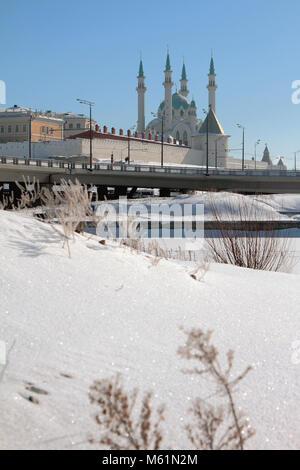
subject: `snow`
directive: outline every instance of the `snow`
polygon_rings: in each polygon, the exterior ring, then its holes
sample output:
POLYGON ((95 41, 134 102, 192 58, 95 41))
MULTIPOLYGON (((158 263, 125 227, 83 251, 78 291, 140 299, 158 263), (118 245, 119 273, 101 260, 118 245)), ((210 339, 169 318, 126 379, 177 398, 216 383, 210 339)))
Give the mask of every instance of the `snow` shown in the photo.
MULTIPOLYGON (((254 196, 247 196, 236 193, 222 192, 214 193, 200 192, 196 192, 192 195, 178 195, 168 198, 160 198, 158 203, 162 204, 167 203, 184 205, 185 204, 204 204, 204 208, 205 220, 215 220, 215 216, 212 209, 212 204, 218 215, 223 220, 240 220, 240 214, 239 212, 244 205, 248 207, 246 214, 253 215, 256 211, 255 221, 258 217, 262 220, 290 220, 290 217, 281 213, 285 211, 289 212, 288 208, 292 203, 294 208, 298 205, 300 213, 300 196, 297 200, 297 195, 289 195, 293 198, 284 198, 284 195, 280 195, 254 196), (287 210, 282 208, 287 206, 287 210)), ((138 201, 148 206, 152 204, 157 204, 157 198, 148 197, 138 201)))
POLYGON ((165 445, 174 448, 188 448, 183 427, 188 421, 187 411, 196 396, 207 397, 209 384, 201 378, 183 374, 181 369, 188 365, 175 353, 185 338, 180 326, 214 330, 213 340, 222 355, 230 348, 236 351, 235 374, 252 364, 254 369, 240 386, 236 399, 257 432, 248 444, 248 448, 267 449, 298 449, 300 440, 300 409, 300 365, 293 358, 293 344, 300 339, 299 303, 300 299, 299 275, 253 271, 229 266, 211 264, 202 283, 190 278, 191 266, 162 260, 155 266, 148 257, 110 244, 103 246, 94 238, 78 235, 71 245, 71 260, 62 246, 59 237, 49 226, 26 215, 0 211, 0 251, 0 338, 11 350, 5 370, 0 366, 0 449, 89 449, 88 437, 99 432, 93 421, 93 410, 88 401, 88 390, 94 379, 109 377, 120 371, 128 387, 154 390, 157 403, 166 402, 168 411, 165 427, 165 445), (33 403, 24 398, 35 393, 27 391, 28 383, 47 391, 47 395, 35 395, 40 404, 33 403))

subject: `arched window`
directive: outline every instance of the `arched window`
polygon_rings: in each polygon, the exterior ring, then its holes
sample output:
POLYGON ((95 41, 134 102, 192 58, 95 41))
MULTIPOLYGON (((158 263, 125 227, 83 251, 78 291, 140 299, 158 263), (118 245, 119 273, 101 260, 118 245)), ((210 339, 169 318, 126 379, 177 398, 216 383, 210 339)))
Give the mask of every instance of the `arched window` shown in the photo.
POLYGON ((178 140, 180 140, 180 135, 178 130, 176 133, 176 140, 180 141, 178 140))
POLYGON ((183 142, 185 145, 188 141, 188 138, 187 133, 188 132, 184 131, 183 136, 183 142))
POLYGON ((184 115, 184 111, 182 109, 180 112, 181 117, 185 116, 184 115))

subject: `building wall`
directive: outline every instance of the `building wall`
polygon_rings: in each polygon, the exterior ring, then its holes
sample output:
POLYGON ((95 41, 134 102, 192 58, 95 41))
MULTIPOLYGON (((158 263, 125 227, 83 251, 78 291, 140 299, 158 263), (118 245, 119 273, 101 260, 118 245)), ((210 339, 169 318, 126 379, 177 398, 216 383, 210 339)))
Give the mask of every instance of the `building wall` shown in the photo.
MULTIPOLYGON (((0 118, 0 143, 13 142, 19 142, 28 141, 29 137, 29 128, 30 122, 28 116, 18 116, 14 117, 0 118)), ((57 140, 63 138, 63 124, 58 124, 50 120, 44 119, 32 119, 31 124, 31 136, 32 142, 35 142, 49 140, 57 140)))
MULTIPOLYGON (((255 160, 245 160, 245 169, 252 169, 263 170, 272 168, 266 162, 258 161, 257 161, 255 166, 255 160)), ((233 158, 231 157, 229 158, 228 159, 228 167, 234 169, 241 169, 242 167, 242 160, 237 158, 233 158)))
MULTIPOLYGON (((51 142, 32 142, 32 158, 44 158, 64 156, 69 157, 89 156, 90 148, 90 142, 86 139, 70 139, 70 140, 51 142)), ((94 159, 102 159, 110 161, 112 152, 114 156, 114 161, 124 160, 128 155, 128 142, 126 138, 119 140, 108 139, 93 139, 93 151, 94 159)), ((160 163, 161 159, 161 143, 131 139, 130 144, 130 149, 131 161, 150 163, 160 163)), ((28 142, 11 142, 4 144, 0 144, 0 156, 13 156, 23 158, 29 156, 29 147, 28 142)), ((164 162, 177 164, 182 163, 190 148, 164 144, 164 162)))
MULTIPOLYGON (((217 166, 226 168, 228 165, 228 135, 213 134, 209 134, 208 139, 208 156, 209 166, 216 166, 216 159, 217 161, 217 166)), ((192 148, 196 150, 201 151, 202 158, 202 162, 199 164, 205 165, 207 156, 206 150, 207 146, 207 139, 206 135, 197 135, 192 137, 192 148)), ((196 164, 195 162, 192 163, 196 164)))
MULTIPOLYGON (((69 140, 67 141, 62 140, 58 141, 32 142, 31 146, 32 150, 32 158, 41 159, 46 159, 50 157, 56 157, 63 156, 65 157, 78 156, 82 154, 82 142, 79 140, 69 140)), ((29 154, 29 144, 27 140, 23 142, 9 142, 5 144, 0 144, 0 156, 16 157, 23 158, 28 158, 29 154)))
POLYGON ((0 143, 13 141, 14 142, 21 142, 28 139, 28 125, 29 125, 28 121, 25 117, 23 118, 14 119, 8 118, 4 119, 0 117, 0 143))
MULTIPOLYGON (((64 129, 64 138, 67 138, 73 135, 75 135, 86 130, 90 128, 90 121, 88 118, 84 117, 79 117, 75 118, 71 117, 73 118, 65 118, 64 129)), ((95 123, 96 122, 92 121, 92 129, 95 129, 95 123)))
MULTIPOLYGON (((46 141, 53 140, 61 140, 63 137, 63 126, 61 125, 53 124, 50 120, 50 122, 43 120, 32 120, 31 125, 31 138, 32 142, 46 141)), ((28 136, 27 138, 26 140, 28 140, 28 136)))
MULTIPOLYGON (((87 160, 89 155, 89 140, 85 139, 72 139, 52 142, 32 142, 32 158, 46 159, 50 157, 66 157, 81 161, 87 160)), ((164 144, 164 162, 166 163, 204 166, 206 161, 206 151, 171 145, 164 144)), ((114 153, 114 161, 124 160, 128 154, 128 148, 126 140, 112 140, 108 138, 106 139, 93 140, 93 152, 95 160, 100 159, 110 161, 111 154, 114 153)), ((161 144, 147 141, 139 141, 131 140, 131 161, 160 164, 161 152, 161 144)), ((28 142, 11 142, 4 144, 0 144, 0 156, 6 156, 23 158, 28 156, 29 147, 28 142)), ((226 161, 227 168, 241 169, 241 159, 229 157, 226 161)), ((245 160, 245 167, 248 169, 255 169, 255 162, 252 160, 245 160)), ((257 160, 256 169, 268 169, 268 164, 257 160)), ((215 167, 215 155, 212 148, 211 153, 210 166, 215 167)))

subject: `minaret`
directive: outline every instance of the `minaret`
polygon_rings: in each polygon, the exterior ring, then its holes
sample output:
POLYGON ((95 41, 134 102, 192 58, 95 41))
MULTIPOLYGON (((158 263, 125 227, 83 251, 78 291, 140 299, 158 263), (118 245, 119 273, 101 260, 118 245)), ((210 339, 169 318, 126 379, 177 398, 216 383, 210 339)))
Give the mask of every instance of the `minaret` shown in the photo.
POLYGON ((144 75, 142 59, 141 58, 140 62, 138 78, 138 85, 136 89, 136 90, 138 94, 138 114, 137 129, 138 133, 143 133, 145 130, 145 93, 147 89, 145 86, 145 77, 144 75))
POLYGON ((210 68, 208 76, 209 78, 209 83, 207 87, 209 92, 209 106, 212 110, 212 111, 216 112, 216 89, 218 88, 215 81, 216 76, 215 72, 213 56, 211 58, 210 64, 210 68))
POLYGON ((181 85, 180 94, 186 97, 188 96, 189 92, 188 88, 187 87, 187 83, 188 83, 186 71, 185 62, 183 62, 182 73, 181 79, 180 81, 181 85))
POLYGON ((173 85, 172 78, 172 72, 170 62, 169 51, 168 51, 166 63, 165 74, 165 80, 163 84, 165 88, 165 106, 164 125, 166 131, 167 131, 171 128, 172 124, 172 89, 173 85))

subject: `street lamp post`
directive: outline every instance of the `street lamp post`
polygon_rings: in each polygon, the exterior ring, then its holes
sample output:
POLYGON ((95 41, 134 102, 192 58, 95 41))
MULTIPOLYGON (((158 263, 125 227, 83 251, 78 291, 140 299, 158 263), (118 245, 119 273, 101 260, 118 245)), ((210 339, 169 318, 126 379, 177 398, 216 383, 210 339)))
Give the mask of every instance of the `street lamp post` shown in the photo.
POLYGON ((300 153, 300 150, 299 150, 295 152, 294 153, 294 168, 296 172, 297 170, 297 154, 300 153))
POLYGON ((131 151, 130 144, 130 135, 131 131, 135 129, 135 126, 132 126, 128 131, 128 150, 127 163, 130 164, 130 155, 131 151))
POLYGON ((32 116, 30 112, 29 120, 28 137, 29 148, 28 151, 29 159, 31 159, 32 155, 32 116))
POLYGON ((255 161, 255 168, 256 170, 257 155, 256 148, 257 150, 257 144, 258 146, 261 142, 261 141, 259 138, 255 143, 255 147, 254 145, 255 149, 254 153, 255 161))
POLYGON ((163 168, 164 164, 164 116, 158 117, 158 115, 152 112, 151 114, 159 120, 160 120, 162 124, 162 128, 161 145, 161 165, 163 168))
POLYGON ((91 172, 93 168, 93 155, 92 142, 93 138, 92 123, 92 107, 93 107, 95 103, 90 101, 84 100, 77 98, 77 101, 82 104, 88 105, 89 106, 89 110, 90 130, 90 168, 91 172))
POLYGON ((203 110, 204 114, 206 114, 206 176, 210 175, 209 174, 209 137, 209 112, 204 109, 203 110))
POLYGON ((245 127, 240 124, 237 124, 237 127, 241 128, 243 132, 243 136, 242 151, 242 169, 244 172, 245 166, 245 127))

